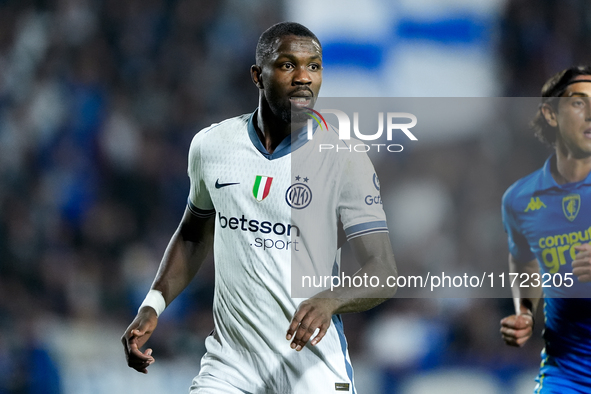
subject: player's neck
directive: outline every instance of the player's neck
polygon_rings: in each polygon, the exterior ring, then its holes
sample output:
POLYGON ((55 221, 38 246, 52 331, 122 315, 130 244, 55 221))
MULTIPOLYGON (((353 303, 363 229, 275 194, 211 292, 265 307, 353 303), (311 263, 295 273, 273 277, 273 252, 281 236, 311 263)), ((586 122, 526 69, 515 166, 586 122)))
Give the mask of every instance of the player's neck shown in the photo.
POLYGON ((254 125, 258 136, 268 153, 273 153, 277 147, 291 132, 291 124, 284 121, 276 117, 268 106, 260 105, 255 120, 254 125))
POLYGON ((558 184, 563 184, 577 182, 581 181, 587 178, 587 177, 591 171, 591 156, 584 158, 577 158, 570 154, 565 150, 557 146, 556 153, 556 164, 551 167, 553 177, 558 184))

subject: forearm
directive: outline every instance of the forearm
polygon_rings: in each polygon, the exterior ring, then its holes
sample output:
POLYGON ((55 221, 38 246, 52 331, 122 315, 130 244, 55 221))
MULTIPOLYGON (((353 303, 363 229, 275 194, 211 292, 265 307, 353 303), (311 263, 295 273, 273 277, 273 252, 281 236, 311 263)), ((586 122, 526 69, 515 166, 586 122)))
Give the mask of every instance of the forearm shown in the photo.
POLYGON ((144 352, 140 351, 158 324, 158 316, 183 290, 193 278, 210 250, 213 242, 213 234, 214 218, 205 219, 194 216, 187 208, 178 228, 174 233, 165 252, 151 289, 156 291, 149 292, 135 318, 128 327, 121 339, 129 366, 140 372, 147 373, 147 367, 154 362, 151 348, 144 352))
MULTIPOLYGON (((543 291, 539 281, 531 280, 527 283, 528 287, 519 285, 516 280, 516 285, 512 288, 512 292, 516 314, 520 314, 525 313, 529 310, 535 316, 539 302, 543 295, 543 291)), ((528 278, 532 278, 532 274, 539 273, 539 266, 537 260, 532 260, 526 263, 522 263, 516 262, 514 258, 509 254, 509 272, 520 274, 525 273, 528 278)))
MULTIPOLYGON (((285 338, 292 341, 291 348, 299 351, 306 345, 314 332, 319 329, 311 344, 316 345, 324 336, 330 326, 333 314, 360 312, 374 307, 394 295, 397 287, 387 287, 380 284, 372 286, 371 281, 363 286, 343 286, 324 291, 302 302, 295 312, 285 338)), ((397 277, 397 271, 389 238, 387 233, 374 233, 364 235, 350 240, 351 247, 357 259, 364 266, 352 277, 370 278, 376 275, 384 285, 388 277, 397 277)))
POLYGON ((167 306, 185 289, 192 280, 210 251, 213 243, 213 220, 205 220, 199 219, 196 224, 195 218, 187 217, 191 212, 185 212, 183 220, 173 235, 165 251, 154 281, 152 285, 152 289, 161 291, 167 306))
POLYGON ((390 280, 397 277, 397 269, 389 239, 387 233, 378 233, 361 240, 352 240, 351 245, 358 261, 365 265, 352 276, 352 283, 355 277, 363 278, 363 286, 340 286, 330 290, 325 290, 314 297, 321 298, 332 298, 335 313, 352 313, 364 311, 372 308, 393 297, 397 291, 397 286, 389 287, 387 283, 395 284, 397 280, 390 280), (378 278, 379 282, 376 286, 374 281, 369 280, 374 277, 378 278))
POLYGON ((162 294, 168 305, 179 295, 190 282, 195 275, 199 268, 202 260, 199 255, 199 250, 198 245, 190 241, 184 241, 177 230, 172 237, 163 256, 157 275, 152 285, 152 289, 159 290, 162 294))

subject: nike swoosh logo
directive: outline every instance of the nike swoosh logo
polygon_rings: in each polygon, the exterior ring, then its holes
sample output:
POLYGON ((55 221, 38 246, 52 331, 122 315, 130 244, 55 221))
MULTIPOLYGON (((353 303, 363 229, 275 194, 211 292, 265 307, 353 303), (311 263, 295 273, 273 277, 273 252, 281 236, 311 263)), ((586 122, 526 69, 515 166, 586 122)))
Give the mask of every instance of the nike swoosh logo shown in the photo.
POLYGON ((228 186, 232 185, 236 185, 240 183, 219 183, 219 177, 216 181, 215 185, 216 189, 219 189, 228 186))

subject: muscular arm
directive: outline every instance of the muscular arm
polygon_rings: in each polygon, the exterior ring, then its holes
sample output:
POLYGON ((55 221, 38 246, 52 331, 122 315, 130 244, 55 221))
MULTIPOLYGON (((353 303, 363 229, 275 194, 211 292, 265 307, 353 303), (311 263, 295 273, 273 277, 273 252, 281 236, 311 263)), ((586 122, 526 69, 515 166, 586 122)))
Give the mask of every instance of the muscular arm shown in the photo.
MULTIPOLYGON (((187 208, 177 229, 170 240, 151 288, 161 292, 167 306, 183 291, 193 278, 211 249, 213 241, 214 218, 200 218, 196 216, 187 208)), ((147 373, 147 367, 154 362, 151 348, 142 353, 140 349, 150 337, 156 327, 158 318, 153 307, 143 306, 125 332, 121 339, 129 366, 140 372, 147 373)))
POLYGON ((151 289, 161 291, 168 305, 181 293, 192 280, 210 251, 213 243, 214 217, 204 219, 193 215, 186 207, 181 223, 173 235, 165 252, 151 289))
MULTIPOLYGON (((375 233, 354 238, 349 241, 352 250, 358 262, 362 263, 362 268, 353 275, 358 276, 376 276, 380 278, 380 283, 384 284, 389 276, 397 277, 397 269, 388 233, 375 233)), ((335 300, 335 309, 333 314, 361 312, 373 308, 396 294, 397 287, 381 287, 361 286, 359 287, 341 287, 319 293, 315 298, 330 298, 335 300)))
MULTIPOLYGON (((534 286, 533 281, 529 281, 529 287, 513 286, 512 291, 515 309, 515 314, 507 317, 501 320, 501 333, 504 341, 511 346, 521 346, 531 337, 533 328, 533 316, 535 316, 539 302, 542 297, 542 290, 541 286, 534 286)), ((530 279, 533 273, 539 273, 539 266, 537 260, 532 260, 526 263, 519 263, 514 259, 512 255, 509 255, 509 271, 512 273, 526 273, 530 279)), ((539 285, 541 281, 537 281, 539 285)))
MULTIPOLYGON (((321 340, 328 330, 333 314, 360 312, 373 308, 394 295, 397 289, 396 287, 381 287, 361 286, 359 287, 340 287, 333 290, 326 290, 309 299, 302 302, 297 309, 287 332, 286 339, 292 340, 291 347, 299 351, 304 347, 317 329, 320 329, 310 344, 315 345, 321 340)), ((354 238, 349 241, 356 258, 363 266, 354 276, 368 277, 375 276, 380 277, 380 283, 384 284, 389 276, 397 277, 397 270, 389 237, 387 233, 375 233, 354 238)))

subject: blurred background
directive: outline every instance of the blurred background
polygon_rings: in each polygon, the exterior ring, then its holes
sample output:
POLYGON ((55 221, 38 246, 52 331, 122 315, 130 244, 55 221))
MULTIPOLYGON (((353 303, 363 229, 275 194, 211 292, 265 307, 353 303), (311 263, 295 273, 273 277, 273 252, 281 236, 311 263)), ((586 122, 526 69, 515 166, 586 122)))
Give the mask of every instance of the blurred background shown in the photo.
MULTIPOLYGON (((186 172, 187 149, 195 131, 223 119, 255 110, 258 96, 248 74, 259 34, 272 24, 286 19, 303 23, 316 33, 324 45, 324 96, 422 97, 537 96, 545 79, 562 68, 590 61, 591 2, 580 0, 369 0, 362 1, 183 0, 0 0, 0 394, 43 393, 86 394, 185 393, 198 370, 204 339, 212 329, 213 262, 206 263, 190 287, 164 313, 150 342, 157 360, 146 376, 127 368, 119 339, 149 288, 166 245, 184 210, 189 184, 186 172)), ((506 299, 393 299, 366 313, 344 316, 358 391, 364 393, 437 393, 531 393, 539 360, 543 317, 538 316, 535 336, 522 350, 505 347, 498 332, 500 318, 513 312, 512 300, 506 299)), ((428 208, 427 214, 401 216, 391 233, 397 260, 433 264, 443 260, 468 265, 481 260, 505 266, 508 252, 500 218, 500 196, 511 183, 542 165, 549 151, 525 128, 482 133, 476 130, 444 138, 445 144, 417 146, 395 161, 381 160, 375 164, 379 175, 390 174, 400 181, 383 195, 387 212, 404 212, 410 202, 428 208), (425 252, 424 243, 437 244, 438 256, 425 252)))

